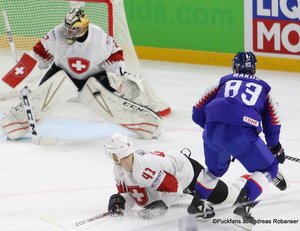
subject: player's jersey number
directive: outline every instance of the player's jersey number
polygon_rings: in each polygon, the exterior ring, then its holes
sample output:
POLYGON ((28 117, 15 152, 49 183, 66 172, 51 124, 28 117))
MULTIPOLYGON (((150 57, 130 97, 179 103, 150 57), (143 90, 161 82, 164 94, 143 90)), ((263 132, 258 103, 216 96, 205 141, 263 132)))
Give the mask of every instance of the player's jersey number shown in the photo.
POLYGON ((236 97, 240 96, 243 102, 247 105, 251 106, 255 105, 257 101, 262 90, 262 86, 258 84, 252 82, 248 82, 243 86, 244 81, 238 80, 231 80, 227 82, 226 82, 224 94, 225 97, 236 97))

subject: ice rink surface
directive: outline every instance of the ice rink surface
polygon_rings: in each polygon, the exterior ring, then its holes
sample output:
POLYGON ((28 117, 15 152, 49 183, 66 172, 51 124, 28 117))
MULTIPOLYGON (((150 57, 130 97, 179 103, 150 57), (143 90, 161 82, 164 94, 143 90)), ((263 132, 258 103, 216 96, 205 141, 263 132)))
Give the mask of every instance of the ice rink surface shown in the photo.
MULTIPOLYGON (((198 160, 203 164, 203 152, 201 136, 202 132, 201 128, 194 124, 191 119, 192 107, 206 88, 222 76, 231 72, 230 63, 228 68, 174 63, 147 61, 141 61, 145 76, 157 94, 172 107, 172 114, 165 118, 162 127, 162 133, 159 139, 148 141, 139 139, 133 134, 115 125, 108 123, 77 102, 69 102, 60 108, 39 127, 39 131, 42 136, 55 136, 59 139, 57 145, 50 147, 37 146, 31 142, 30 136, 16 142, 6 140, 4 136, 0 133, 0 231, 58 231, 63 229, 42 221, 40 217, 48 217, 67 227, 75 222, 106 212, 110 195, 116 192, 112 171, 112 164, 104 155, 103 144, 114 132, 121 131, 126 133, 132 138, 135 145, 150 150, 180 150, 186 147, 192 151, 192 157, 198 160)), ((300 230, 300 217, 299 213, 300 203, 300 164, 288 160, 279 167, 288 181, 288 190, 281 192, 272 185, 262 195, 263 200, 254 208, 252 214, 260 222, 252 229, 261 231, 290 230, 300 230), (281 221, 296 220, 294 224, 276 224, 273 219, 281 221)), ((279 100, 282 127, 281 141, 287 155, 300 158, 300 102, 300 78, 299 73, 260 71, 258 62, 258 69, 257 76, 267 81, 272 87, 274 96, 279 100)), ((166 215, 153 220, 141 220, 132 214, 121 218, 105 217, 81 226, 73 230, 107 231, 170 230, 225 230, 242 230, 224 219, 222 223, 197 223, 195 229, 183 228, 194 222, 184 219, 187 217, 186 208, 189 203, 185 201, 170 209, 166 215)), ((238 161, 234 161, 223 179, 230 185, 238 177, 246 172, 238 161)), ((0 110, 2 114, 10 107, 17 103, 17 99, 0 100, 0 110)), ((2 73, 9 69, 2 60, 0 69, 2 73)))

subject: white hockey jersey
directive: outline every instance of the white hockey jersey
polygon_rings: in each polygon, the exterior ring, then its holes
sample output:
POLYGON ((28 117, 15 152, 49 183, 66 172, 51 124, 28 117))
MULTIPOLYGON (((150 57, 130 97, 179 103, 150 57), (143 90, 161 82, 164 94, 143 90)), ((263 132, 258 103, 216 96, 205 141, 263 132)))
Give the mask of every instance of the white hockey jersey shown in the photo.
POLYGON ((140 206, 144 206, 158 200, 163 200, 167 206, 173 205, 174 201, 183 195, 183 190, 191 183, 194 176, 194 173, 192 165, 188 158, 184 154, 173 152, 146 152, 140 149, 133 153, 134 157, 132 172, 126 170, 118 165, 114 165, 114 175, 118 191, 126 200, 126 210, 130 208, 135 204, 140 206))
POLYGON ((57 26, 52 30, 34 46, 33 50, 37 59, 38 59, 40 68, 46 68, 54 61, 57 66, 61 68, 72 77, 79 80, 84 80, 103 70, 115 73, 120 75, 120 66, 124 72, 126 69, 126 65, 123 58, 123 52, 115 43, 113 38, 106 33, 99 27, 91 23, 89 23, 88 36, 84 42, 80 42, 76 41, 69 45, 63 33, 63 24, 57 26))

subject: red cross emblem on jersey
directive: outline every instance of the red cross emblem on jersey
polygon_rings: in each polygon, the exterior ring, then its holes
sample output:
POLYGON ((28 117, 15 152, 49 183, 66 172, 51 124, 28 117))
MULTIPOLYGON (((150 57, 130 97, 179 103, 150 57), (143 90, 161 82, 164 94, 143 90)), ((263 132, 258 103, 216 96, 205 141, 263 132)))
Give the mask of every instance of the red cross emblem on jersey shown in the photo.
POLYGON ((138 186, 128 186, 128 189, 135 201, 138 205, 143 206, 147 204, 148 200, 147 192, 145 188, 142 188, 138 186))
POLYGON ((68 58, 68 64, 70 69, 74 72, 78 74, 81 74, 85 72, 89 69, 90 63, 91 62, 87 60, 82 58, 76 57, 70 57, 72 58, 68 58))

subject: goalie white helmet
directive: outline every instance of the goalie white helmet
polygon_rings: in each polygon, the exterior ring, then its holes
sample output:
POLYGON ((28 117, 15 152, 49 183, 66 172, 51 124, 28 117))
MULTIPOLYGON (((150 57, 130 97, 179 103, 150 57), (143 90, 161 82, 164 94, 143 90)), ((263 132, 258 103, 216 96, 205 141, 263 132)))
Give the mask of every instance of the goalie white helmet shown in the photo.
POLYGON ((104 146, 105 152, 108 158, 113 160, 115 163, 119 163, 121 159, 130 155, 134 151, 132 145, 132 144, 127 136, 119 133, 117 133, 112 136, 111 140, 104 144, 104 146))

